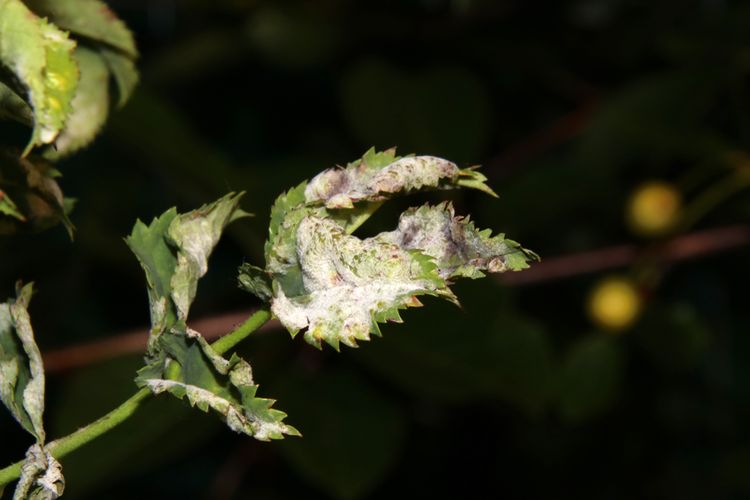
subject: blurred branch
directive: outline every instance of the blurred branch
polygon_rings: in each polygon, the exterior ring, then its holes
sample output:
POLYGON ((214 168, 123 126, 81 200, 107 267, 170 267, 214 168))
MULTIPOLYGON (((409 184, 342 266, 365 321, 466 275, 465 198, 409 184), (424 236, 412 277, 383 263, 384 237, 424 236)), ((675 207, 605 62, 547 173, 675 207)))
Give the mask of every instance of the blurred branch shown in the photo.
MULTIPOLYGON (((696 232, 677 237, 654 247, 643 248, 635 244, 614 246, 596 250, 549 258, 523 272, 498 275, 498 280, 505 285, 519 286, 545 282, 627 266, 641 257, 648 255, 658 261, 671 262, 689 259, 750 244, 750 226, 740 225, 696 232)), ((60 372, 107 360, 121 355, 144 352, 149 330, 145 327, 99 340, 85 343, 45 353, 43 357, 47 372, 60 372)), ((219 337, 245 320, 252 311, 244 310, 212 316, 192 322, 190 326, 201 333, 210 341, 219 337)), ((261 331, 274 330, 282 326, 274 319, 262 326, 261 331)))
MULTIPOLYGON (((144 352, 149 332, 147 327, 121 333, 99 340, 80 344, 45 353, 43 356, 46 372, 60 372, 84 366, 116 357, 120 355, 144 352)), ((246 320, 253 310, 249 309, 241 311, 231 312, 205 318, 191 322, 190 327, 202 333, 209 342, 224 335, 246 320)), ((263 331, 280 327, 276 320, 264 324, 258 331, 263 331)))
POLYGON ((648 256, 662 262, 680 261, 750 244, 750 226, 741 225, 707 230, 686 234, 652 247, 644 249, 635 244, 621 245, 563 256, 549 258, 520 273, 501 274, 498 279, 506 285, 525 285, 556 280, 626 266, 644 256, 648 256))

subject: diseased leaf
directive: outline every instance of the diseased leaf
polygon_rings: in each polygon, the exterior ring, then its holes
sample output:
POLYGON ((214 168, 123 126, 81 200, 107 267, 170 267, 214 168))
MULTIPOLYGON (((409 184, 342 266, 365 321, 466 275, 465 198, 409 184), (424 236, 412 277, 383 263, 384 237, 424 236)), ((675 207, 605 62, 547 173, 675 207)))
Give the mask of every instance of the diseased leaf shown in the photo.
POLYGON ((198 280, 208 271, 208 257, 218 242, 226 226, 235 220, 250 215, 238 208, 239 202, 244 192, 237 195, 230 194, 215 202, 188 213, 177 215, 168 227, 166 238, 170 245, 177 249, 177 260, 175 269, 171 279, 171 297, 177 309, 177 319, 184 321, 187 317, 191 303, 194 299, 198 280))
POLYGON ((20 218, 4 210, 0 210, 5 216, 0 215, 0 234, 12 233, 22 229, 35 231, 42 230, 59 223, 63 223, 72 239, 74 228, 68 216, 69 209, 66 205, 62 192, 56 180, 60 175, 46 160, 33 156, 23 158, 11 151, 0 150, 0 191, 5 193, 4 199, 12 199, 17 212, 22 216, 20 218))
POLYGON ((270 408, 275 401, 256 397, 258 387, 253 380, 251 366, 234 354, 229 361, 213 350, 198 332, 187 330, 183 332, 174 331, 158 339, 165 357, 141 370, 136 380, 139 385, 148 387, 156 394, 168 391, 180 399, 187 397, 188 402, 206 412, 211 409, 218 413, 232 430, 252 436, 259 440, 281 439, 285 435, 300 435, 297 430, 283 423, 286 413, 270 408), (170 364, 177 362, 180 370, 172 370, 170 364))
POLYGON ((21 470, 21 475, 14 494, 13 500, 54 500, 63 495, 65 484, 61 466, 57 460, 39 444, 33 444, 26 453, 26 458, 21 470))
POLYGON ((46 156, 53 158, 60 158, 78 150, 90 143, 103 126, 107 119, 109 107, 109 91, 108 87, 109 75, 108 67, 98 53, 87 48, 77 47, 74 53, 74 57, 80 69, 80 80, 73 99, 71 112, 61 133, 55 143, 55 148, 47 151, 46 156))
POLYGON ((339 342, 355 347, 357 340, 368 340, 370 332, 379 333, 376 322, 401 321, 397 309, 421 305, 415 296, 426 294, 453 297, 432 261, 417 251, 410 251, 376 238, 362 240, 346 234, 340 226, 327 219, 311 216, 302 220, 297 231, 296 241, 304 293, 297 296, 288 297, 281 286, 276 287, 271 310, 292 334, 304 328, 308 328, 305 337, 308 342, 319 347, 322 339, 338 350, 339 342))
POLYGON ((266 300, 265 276, 271 279, 272 311, 293 335, 306 328, 305 340, 320 348, 323 340, 338 349, 340 343, 355 347, 357 340, 368 340, 371 333, 379 334, 377 322, 401 321, 397 309, 420 305, 415 296, 424 294, 435 295, 457 302, 446 281, 458 277, 480 278, 487 272, 518 271, 539 257, 501 234, 493 237, 490 230, 478 230, 468 218, 456 217, 452 205, 446 203, 433 207, 413 208, 402 214, 398 229, 363 240, 351 235, 387 198, 417 190, 471 187, 495 195, 476 168, 460 169, 449 161, 429 156, 398 158, 394 149, 380 152, 371 149, 359 159, 343 168, 329 169, 280 196, 272 208, 268 239, 265 247, 266 265, 264 270, 251 266, 242 267, 239 280, 247 290, 266 300))
POLYGON ((176 312, 171 299, 171 279, 173 275, 177 260, 174 251, 168 246, 165 238, 169 225, 177 215, 176 209, 172 208, 157 218, 148 226, 139 220, 135 224, 130 236, 126 237, 126 242, 137 258, 146 275, 151 319, 151 329, 147 349, 149 356, 157 354, 158 349, 156 342, 159 336, 165 332, 176 320, 176 312))
POLYGON ((34 128, 32 137, 24 152, 24 157, 34 146, 52 143, 61 131, 70 108, 78 79, 78 69, 71 55, 76 43, 69 39, 65 33, 52 24, 34 14, 19 0, 0 0, 0 60, 13 74, 24 91, 33 111, 34 119, 34 128))
POLYGON ((336 168, 325 170, 310 181, 305 190, 305 199, 307 203, 321 202, 328 208, 353 208, 355 203, 363 201, 381 201, 395 194, 430 188, 446 189, 460 186, 477 188, 494 196, 494 192, 483 182, 487 179, 473 169, 460 169, 453 163, 443 159, 431 156, 411 156, 397 159, 385 165, 376 164, 370 165, 367 153, 360 161, 349 165, 345 168, 336 168))
POLYGON ((167 211, 148 226, 137 220, 131 235, 125 240, 138 259, 147 276, 152 327, 147 352, 152 356, 159 352, 157 341, 160 336, 177 323, 184 323, 195 295, 198 280, 206 273, 208 258, 227 224, 247 214, 237 207, 243 194, 230 193, 217 201, 179 216, 174 208, 167 211))
POLYGON ((523 248, 516 242, 505 238, 503 234, 492 237, 490 230, 477 230, 469 218, 456 217, 452 204, 446 202, 435 206, 425 205, 421 207, 408 209, 400 217, 397 231, 379 234, 378 238, 408 250, 418 250, 433 258, 438 266, 440 276, 445 279, 458 277, 477 278, 485 277, 483 271, 494 273, 521 270, 529 267, 528 261, 538 260, 538 256, 532 252, 523 248))
POLYGON ((39 16, 46 17, 54 24, 79 36, 108 45, 134 58, 138 56, 138 54, 132 34, 125 25, 104 2, 97 0, 25 0, 26 5, 39 16))
POLYGON ((45 376, 40 352, 35 341, 27 309, 33 290, 31 283, 17 291, 17 298, 0 305, 0 398, 17 421, 41 443, 46 439, 42 418, 44 407, 45 376))

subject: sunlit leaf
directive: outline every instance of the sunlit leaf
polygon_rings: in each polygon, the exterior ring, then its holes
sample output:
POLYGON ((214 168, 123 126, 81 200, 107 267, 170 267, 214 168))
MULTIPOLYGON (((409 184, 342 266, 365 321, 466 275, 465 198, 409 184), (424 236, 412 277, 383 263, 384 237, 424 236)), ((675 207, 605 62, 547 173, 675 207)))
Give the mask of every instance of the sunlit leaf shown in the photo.
POLYGON ((13 500, 54 500, 63 495, 65 484, 60 463, 39 444, 33 444, 26 453, 26 458, 21 470, 21 475, 14 494, 13 500))
POLYGON ((134 58, 138 55, 133 36, 126 26, 105 3, 99 0, 25 0, 26 5, 39 16, 48 18, 50 22, 65 30, 69 31, 79 36, 108 45, 134 58))
POLYGON ((73 52, 80 71, 80 80, 73 99, 71 112, 61 133, 55 143, 55 148, 47 152, 47 156, 56 157, 65 156, 87 145, 92 141, 103 126, 107 119, 109 108, 109 90, 108 86, 109 76, 108 67, 98 53, 87 48, 79 47, 73 52))
POLYGON ((34 131, 24 153, 28 154, 32 147, 53 142, 62 129, 70 109, 78 79, 78 70, 72 55, 75 44, 66 34, 54 25, 32 13, 20 0, 0 0, 0 60, 13 74, 24 91, 33 111, 34 119, 34 131))
POLYGON ((30 284, 18 290, 17 298, 0 305, 0 398, 18 422, 42 444, 46 438, 42 418, 44 407, 45 375, 40 352, 35 341, 27 309, 33 290, 32 285, 30 284))

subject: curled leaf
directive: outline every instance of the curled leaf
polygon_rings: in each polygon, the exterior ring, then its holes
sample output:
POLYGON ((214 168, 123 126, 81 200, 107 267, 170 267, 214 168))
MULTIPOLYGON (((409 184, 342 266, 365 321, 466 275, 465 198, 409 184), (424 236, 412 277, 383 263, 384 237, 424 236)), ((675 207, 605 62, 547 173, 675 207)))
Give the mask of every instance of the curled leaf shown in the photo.
POLYGON ((34 127, 32 137, 24 152, 25 156, 34 146, 52 143, 61 131, 68 115, 78 79, 78 69, 72 57, 75 42, 69 39, 66 33, 44 19, 34 15, 21 0, 0 0, 0 61, 13 73, 33 111, 34 127))
POLYGON ((411 156, 397 159, 385 165, 380 165, 376 162, 368 161, 368 154, 361 160, 345 167, 325 170, 310 181, 305 190, 305 199, 307 203, 321 202, 328 208, 353 208, 355 203, 363 201, 380 201, 398 193, 405 193, 426 188, 453 188, 459 186, 472 187, 494 194, 484 182, 486 178, 472 169, 461 170, 452 162, 432 156, 411 156))
POLYGON ((378 332, 376 323, 388 320, 399 321, 398 308, 420 305, 414 296, 424 294, 452 296, 439 275, 436 265, 418 252, 411 252, 391 243, 375 238, 364 240, 346 234, 340 226, 329 220, 317 217, 307 217, 300 223, 297 234, 297 244, 304 294, 287 298, 282 287, 277 287, 271 310, 292 333, 307 327, 306 340, 319 347, 322 339, 337 349, 340 342, 354 347, 357 340, 368 340, 371 331, 378 332))
POLYGON ((262 269, 246 265, 241 268, 240 281, 245 289, 268 301, 267 279, 271 280, 271 309, 292 334, 306 328, 305 340, 320 348, 322 340, 338 349, 340 343, 355 347, 357 340, 368 340, 371 333, 379 334, 378 321, 400 321, 399 309, 420 304, 416 297, 423 294, 440 296, 457 303, 447 281, 459 277, 480 278, 487 272, 518 271, 539 257, 501 234, 492 237, 490 230, 478 230, 468 218, 456 217, 452 205, 447 203, 410 209, 403 213, 397 229, 363 240, 351 235, 387 198, 415 190, 471 187, 495 195, 485 183, 486 178, 474 168, 460 169, 452 162, 431 156, 397 157, 394 149, 376 153, 372 148, 361 158, 343 168, 329 169, 280 196, 272 209, 266 251, 266 268, 262 269))
POLYGON ((13 500, 54 500, 63 495, 65 484, 60 463, 39 444, 33 444, 27 452, 25 461, 21 469, 21 475, 14 494, 13 500))
POLYGON ((185 214, 177 214, 176 209, 170 209, 148 226, 137 220, 131 235, 125 240, 138 259, 147 276, 152 327, 148 346, 149 354, 154 355, 159 351, 155 340, 178 322, 184 324, 197 289, 197 283, 207 270, 207 260, 226 226, 236 219, 248 215, 238 207, 242 194, 231 193, 217 201, 185 214))
POLYGON ((0 398, 17 421, 41 443, 45 441, 45 433, 42 419, 44 408, 45 376, 40 352, 35 341, 27 309, 33 290, 32 283, 18 290, 16 299, 0 304, 0 398))
POLYGON ((229 360, 216 353, 200 334, 191 330, 183 332, 174 331, 169 335, 162 336, 159 340, 165 357, 142 370, 136 380, 139 385, 148 387, 156 394, 168 392, 181 399, 186 397, 190 404, 206 412, 210 409, 218 413, 232 430, 252 436, 259 440, 281 439, 285 435, 299 435, 297 430, 283 422, 286 414, 271 407, 275 401, 256 397, 258 387, 253 380, 251 367, 247 362, 235 355, 229 360), (180 370, 170 370, 170 363, 178 363, 180 370))
POLYGON ((401 214, 397 230, 379 235, 380 239, 393 243, 403 248, 418 250, 433 258, 438 267, 440 276, 447 279, 457 277, 480 278, 484 276, 483 271, 494 273, 521 270, 529 267, 528 261, 538 260, 538 256, 532 252, 523 248, 516 242, 505 238, 503 234, 492 237, 490 230, 478 230, 468 218, 456 217, 452 204, 446 202, 435 206, 424 205, 418 208, 411 208, 401 214))

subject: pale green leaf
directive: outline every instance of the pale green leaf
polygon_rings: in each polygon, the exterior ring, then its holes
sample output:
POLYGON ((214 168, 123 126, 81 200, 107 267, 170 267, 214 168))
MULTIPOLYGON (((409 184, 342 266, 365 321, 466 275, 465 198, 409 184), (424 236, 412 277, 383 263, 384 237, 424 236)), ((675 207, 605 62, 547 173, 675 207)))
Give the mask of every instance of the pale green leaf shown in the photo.
POLYGON ((14 75, 24 91, 33 111, 34 119, 34 131, 24 154, 28 154, 32 147, 53 142, 61 131, 70 109, 78 78, 78 69, 71 55, 76 44, 59 28, 32 13, 20 0, 0 0, 0 61, 14 75))
POLYGON ((0 233, 11 233, 20 230, 41 230, 60 223, 64 225, 72 239, 74 227, 68 217, 69 209, 66 205, 62 192, 56 179, 61 175, 46 161, 33 155, 22 159, 16 152, 0 150, 0 191, 5 193, 5 199, 12 199, 17 212, 21 214, 21 218, 0 210, 5 216, 0 215, 0 233))
POLYGON ((285 435, 299 435, 297 430, 283 423, 286 413, 270 408, 275 401, 256 397, 258 387, 253 380, 251 367, 247 362, 235 355, 228 361, 213 350, 198 332, 186 330, 159 337, 159 341, 164 356, 138 373, 137 383, 150 389, 156 394, 168 392, 181 399, 186 397, 191 406, 196 406, 203 411, 212 410, 220 415, 231 430, 252 436, 259 440, 281 439, 285 435), (171 370, 171 363, 179 364, 179 370, 171 370))
POLYGON ((243 193, 231 193, 217 201, 185 214, 177 214, 176 209, 171 209, 147 226, 138 220, 126 242, 137 257, 147 276, 152 327, 148 346, 149 354, 154 356, 158 351, 157 338, 178 322, 184 324, 196 292, 198 280, 207 272, 209 256, 227 225, 238 218, 247 215, 238 206, 243 193))
POLYGON ((26 458, 21 470, 21 475, 14 494, 13 500, 54 500, 62 496, 65 487, 65 483, 60 463, 39 444, 33 444, 26 453, 26 458))
POLYGON ((126 26, 105 3, 99 0, 24 0, 27 6, 39 16, 48 18, 51 22, 63 29, 82 37, 108 45, 134 58, 138 55, 133 36, 126 26))
POLYGON ((10 411, 14 418, 42 444, 46 438, 42 419, 44 408, 45 376, 40 352, 35 341, 27 309, 32 293, 32 283, 18 290, 17 298, 0 305, 0 399, 10 411))
POLYGON ((72 109, 64 128, 55 143, 55 148, 47 151, 47 156, 57 158, 65 156, 87 145, 92 141, 103 126, 107 119, 109 108, 109 90, 108 86, 109 76, 108 67, 98 52, 82 47, 77 47, 74 53, 74 57, 80 69, 80 80, 72 104, 72 109))

